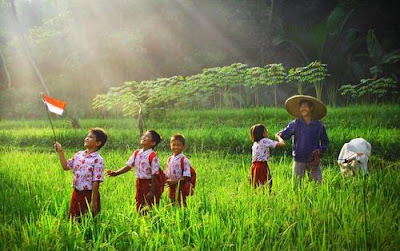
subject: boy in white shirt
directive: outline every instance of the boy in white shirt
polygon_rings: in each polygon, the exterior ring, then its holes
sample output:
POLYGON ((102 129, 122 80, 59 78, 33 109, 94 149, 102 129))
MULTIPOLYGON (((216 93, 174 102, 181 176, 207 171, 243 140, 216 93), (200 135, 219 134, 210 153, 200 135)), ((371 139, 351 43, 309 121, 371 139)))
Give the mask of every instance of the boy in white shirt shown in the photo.
POLYGON ((169 187, 168 192, 168 196, 170 200, 174 203, 178 201, 179 205, 184 204, 182 205, 186 206, 186 198, 189 194, 191 189, 190 176, 191 178, 191 166, 189 160, 183 155, 183 151, 185 147, 185 136, 178 134, 176 134, 171 137, 170 142, 170 147, 172 151, 173 155, 168 158, 166 172, 167 179, 167 183, 169 187), (177 196, 176 191, 179 186, 179 192, 177 196))
POLYGON ((161 137, 155 130, 148 130, 141 138, 140 145, 141 143, 142 148, 134 152, 130 157, 125 166, 116 171, 108 170, 107 175, 111 177, 119 175, 127 172, 134 168, 136 177, 136 194, 135 198, 136 202, 136 211, 144 213, 146 212, 141 210, 146 206, 152 207, 154 203, 158 204, 161 196, 160 189, 161 185, 163 189, 164 184, 159 184, 157 182, 159 174, 164 175, 161 169, 159 160, 156 154, 153 150, 161 141, 161 137))
POLYGON ((89 134, 85 137, 84 144, 87 150, 76 153, 72 159, 66 160, 63 149, 60 143, 54 141, 54 146, 59 157, 63 169, 67 171, 72 170, 74 175, 73 186, 74 189, 72 195, 69 211, 69 216, 78 219, 82 215, 89 211, 87 204, 89 204, 92 214, 95 215, 100 212, 100 197, 99 188, 100 184, 104 179, 104 162, 102 157, 97 152, 103 147, 107 140, 107 133, 101 128, 93 128, 89 130, 89 134))

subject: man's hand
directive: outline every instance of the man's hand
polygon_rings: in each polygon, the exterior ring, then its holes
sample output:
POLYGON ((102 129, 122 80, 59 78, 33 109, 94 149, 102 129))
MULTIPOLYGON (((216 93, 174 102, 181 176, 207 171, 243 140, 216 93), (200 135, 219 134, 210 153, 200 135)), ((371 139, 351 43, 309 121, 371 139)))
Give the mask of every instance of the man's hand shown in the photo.
POLYGON ((318 149, 315 149, 312 153, 314 157, 315 155, 320 156, 320 150, 318 149))
POLYGON ((317 149, 313 151, 312 156, 312 166, 314 167, 318 167, 320 164, 320 157, 319 159, 320 154, 320 150, 318 149, 317 149))

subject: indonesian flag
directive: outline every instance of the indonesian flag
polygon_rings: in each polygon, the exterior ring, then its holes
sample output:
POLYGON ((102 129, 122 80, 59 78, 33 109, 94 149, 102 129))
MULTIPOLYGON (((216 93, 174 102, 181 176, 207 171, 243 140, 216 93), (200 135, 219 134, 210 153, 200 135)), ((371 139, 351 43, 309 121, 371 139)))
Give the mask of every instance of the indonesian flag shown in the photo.
POLYGON ((44 102, 47 106, 49 111, 56 114, 61 115, 62 115, 66 105, 66 102, 52 98, 43 93, 42 92, 44 102))

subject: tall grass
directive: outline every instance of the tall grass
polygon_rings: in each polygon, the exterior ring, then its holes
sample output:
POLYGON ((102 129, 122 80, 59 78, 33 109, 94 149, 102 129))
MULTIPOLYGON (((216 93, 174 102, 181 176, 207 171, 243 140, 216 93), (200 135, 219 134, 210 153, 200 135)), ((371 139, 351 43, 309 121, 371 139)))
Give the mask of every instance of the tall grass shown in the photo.
MULTIPOLYGON (((290 155, 290 144, 283 150, 273 150, 270 164, 273 180, 273 187, 271 195, 266 189, 253 190, 248 183, 251 159, 250 152, 249 127, 255 123, 266 123, 271 135, 284 127, 290 119, 283 109, 264 109, 193 111, 168 112, 151 117, 148 127, 158 129, 165 139, 157 150, 164 167, 168 154, 168 137, 177 132, 185 133, 189 147, 186 152, 198 174, 195 196, 189 198, 187 209, 170 205, 164 194, 160 205, 144 218, 135 212, 135 180, 133 171, 115 178, 106 178, 100 187, 102 212, 95 221, 88 216, 82 223, 71 222, 66 218, 71 192, 72 174, 61 169, 57 156, 52 149, 51 131, 47 121, 0 121, 0 242, 0 250, 17 249, 39 250, 43 249, 192 250, 262 250, 279 249, 348 250, 371 249, 396 250, 400 245, 400 192, 399 129, 398 107, 375 107, 364 107, 331 109, 324 120, 331 140, 330 150, 323 157, 323 182, 321 186, 306 180, 300 184, 293 184, 291 178, 292 159, 290 155), (335 160, 342 144, 352 138, 361 136, 371 141, 373 149, 373 172, 365 180, 360 175, 344 181, 341 177, 335 160), (366 201, 365 208, 363 189, 364 184, 366 201)), ((55 120, 57 136, 66 148, 66 155, 71 156, 82 147, 83 139, 89 127, 100 126, 108 130, 111 139, 101 151, 106 163, 106 169, 116 169, 123 166, 138 143, 138 131, 131 119, 88 119, 80 121, 84 129, 70 129, 64 120, 55 120)))
MULTIPOLYGON (((174 250, 191 249, 235 249, 254 250, 277 249, 375 249, 392 250, 399 246, 400 201, 398 194, 400 187, 400 177, 398 168, 388 168, 374 171, 366 180, 367 192, 367 212, 363 210, 362 177, 357 177, 343 181, 336 167, 325 167, 323 184, 319 186, 312 182, 306 182, 294 187, 291 180, 291 160, 274 157, 270 163, 273 179, 273 190, 271 194, 262 189, 255 191, 248 184, 250 156, 246 155, 215 152, 204 154, 199 153, 191 156, 191 161, 198 171, 198 183, 195 196, 190 198, 186 209, 169 205, 165 193, 159 207, 155 208, 148 216, 142 217, 136 213, 134 202, 134 172, 115 178, 107 178, 101 186, 102 212, 95 223, 90 217, 80 224, 69 221, 66 217, 71 190, 72 174, 62 171, 55 154, 43 152, 9 151, 0 156, 1 198, 0 249, 51 249, 55 248, 82 249, 98 248, 125 249, 170 249, 174 250), (368 224, 367 236, 364 235, 364 223, 368 224)), ((111 151, 102 153, 110 169, 122 166, 129 155, 129 151, 111 151)), ((160 158, 166 160, 168 152, 160 152, 160 158)))

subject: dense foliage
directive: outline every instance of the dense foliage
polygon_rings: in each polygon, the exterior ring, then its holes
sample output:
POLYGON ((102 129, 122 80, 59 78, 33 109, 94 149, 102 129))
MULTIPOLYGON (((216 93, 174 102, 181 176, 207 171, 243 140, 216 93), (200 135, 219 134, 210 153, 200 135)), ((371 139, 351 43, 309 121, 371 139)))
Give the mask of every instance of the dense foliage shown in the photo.
MULTIPOLYGON (((298 93, 316 95, 329 105, 343 105, 347 98, 340 95, 339 89, 342 84, 358 85, 361 79, 392 78, 395 84, 395 90, 399 90, 398 80, 399 70, 398 31, 396 7, 380 1, 299 1, 295 3, 280 0, 268 1, 207 0, 173 1, 164 0, 114 1, 98 1, 95 5, 89 0, 77 1, 63 0, 51 1, 5 0, 0 2, 0 118, 40 118, 41 105, 37 98, 39 92, 48 90, 52 95, 68 102, 68 114, 78 117, 99 115, 91 109, 91 102, 97 94, 106 93, 110 87, 118 87, 129 81, 133 85, 165 78, 167 86, 174 81, 171 76, 192 76, 194 82, 198 81, 198 73, 212 69, 208 74, 213 81, 194 88, 192 96, 180 95, 193 101, 189 106, 185 100, 180 102, 188 107, 230 107, 281 106, 288 96, 298 93), (218 82, 214 77, 216 67, 222 71, 235 62, 241 62, 250 68, 276 65, 288 70, 271 69, 269 78, 251 87, 241 82, 228 82, 231 78, 223 78, 218 82), (324 81, 304 82, 300 78, 289 84, 279 72, 305 67, 317 61, 326 66, 327 71, 322 73, 324 81)), ((159 106, 173 106, 170 96, 177 96, 173 93, 164 93, 165 97, 157 101, 159 106)), ((388 91, 380 101, 397 103, 399 97, 388 91)), ((115 108, 113 114, 122 112, 115 108)))

